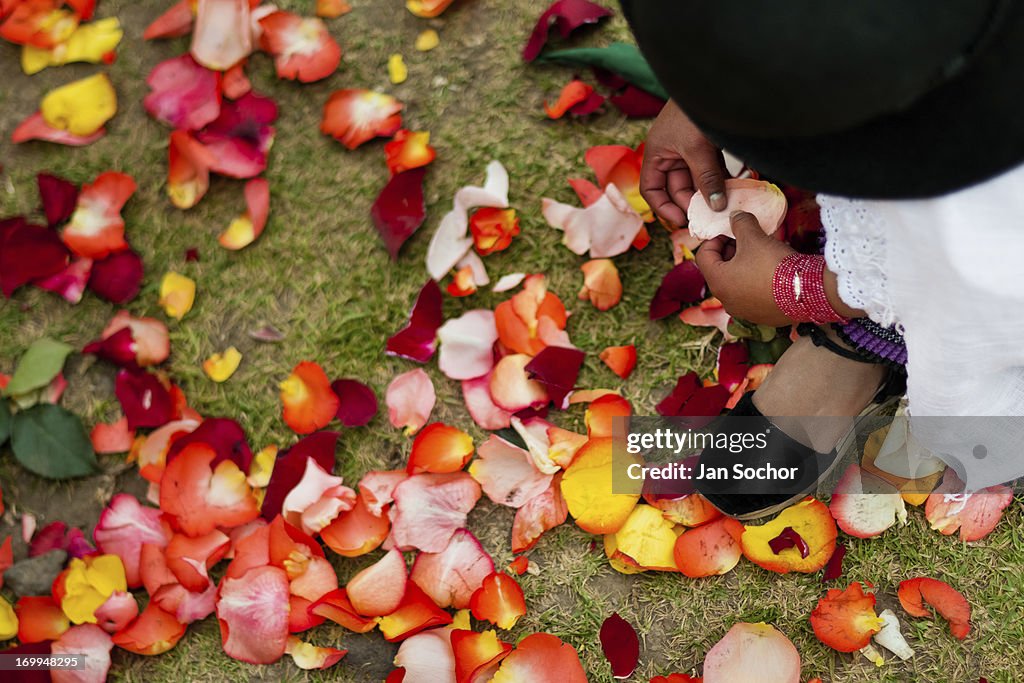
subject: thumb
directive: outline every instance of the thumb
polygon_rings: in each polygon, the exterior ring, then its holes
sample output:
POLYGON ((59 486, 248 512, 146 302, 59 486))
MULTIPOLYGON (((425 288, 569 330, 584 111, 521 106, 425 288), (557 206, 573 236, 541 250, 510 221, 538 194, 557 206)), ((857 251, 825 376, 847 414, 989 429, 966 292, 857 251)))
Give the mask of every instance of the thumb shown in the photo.
POLYGON ((745 243, 751 243, 768 238, 759 223, 757 218, 751 213, 740 211, 736 211, 730 215, 730 220, 733 233, 738 247, 745 243))

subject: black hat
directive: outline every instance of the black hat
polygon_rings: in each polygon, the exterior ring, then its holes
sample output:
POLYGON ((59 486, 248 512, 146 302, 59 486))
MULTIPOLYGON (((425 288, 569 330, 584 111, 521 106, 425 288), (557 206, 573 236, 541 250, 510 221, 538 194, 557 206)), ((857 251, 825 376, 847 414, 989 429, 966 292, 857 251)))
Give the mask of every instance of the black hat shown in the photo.
POLYGON ((670 95, 707 136, 763 174, 806 189, 853 197, 916 198, 942 194, 988 179, 1024 161, 1024 0, 621 0, 639 46, 670 95))

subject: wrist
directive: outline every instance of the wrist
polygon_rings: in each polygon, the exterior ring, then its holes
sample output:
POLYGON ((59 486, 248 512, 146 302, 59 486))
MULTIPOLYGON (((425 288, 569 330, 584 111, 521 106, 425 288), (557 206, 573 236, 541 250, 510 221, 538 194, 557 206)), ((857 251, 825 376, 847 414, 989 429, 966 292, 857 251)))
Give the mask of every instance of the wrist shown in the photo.
POLYGON ((777 264, 773 278, 773 296, 778 307, 789 318, 798 322, 810 322, 820 325, 833 322, 848 323, 848 317, 836 309, 827 291, 825 261, 823 256, 808 255, 794 252, 777 264))

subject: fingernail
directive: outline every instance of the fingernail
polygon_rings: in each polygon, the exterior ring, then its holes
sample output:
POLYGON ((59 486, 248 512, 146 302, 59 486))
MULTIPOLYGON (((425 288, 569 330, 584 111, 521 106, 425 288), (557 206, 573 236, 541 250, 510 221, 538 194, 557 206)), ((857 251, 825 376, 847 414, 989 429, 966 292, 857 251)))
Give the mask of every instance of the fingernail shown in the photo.
POLYGON ((720 211, 724 209, 727 203, 723 192, 714 192, 709 196, 709 200, 711 208, 716 211, 720 211))

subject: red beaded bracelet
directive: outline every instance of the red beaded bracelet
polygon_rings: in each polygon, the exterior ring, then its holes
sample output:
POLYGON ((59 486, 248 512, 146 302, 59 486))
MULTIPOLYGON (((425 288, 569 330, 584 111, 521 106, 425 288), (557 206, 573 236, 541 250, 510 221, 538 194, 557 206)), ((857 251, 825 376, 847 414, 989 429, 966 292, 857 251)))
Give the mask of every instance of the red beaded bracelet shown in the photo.
POLYGON ((786 316, 798 322, 812 322, 819 325, 833 322, 847 323, 848 319, 838 313, 829 302, 825 291, 824 280, 825 260, 823 256, 794 253, 787 257, 776 266, 773 279, 773 296, 777 305, 786 316))

